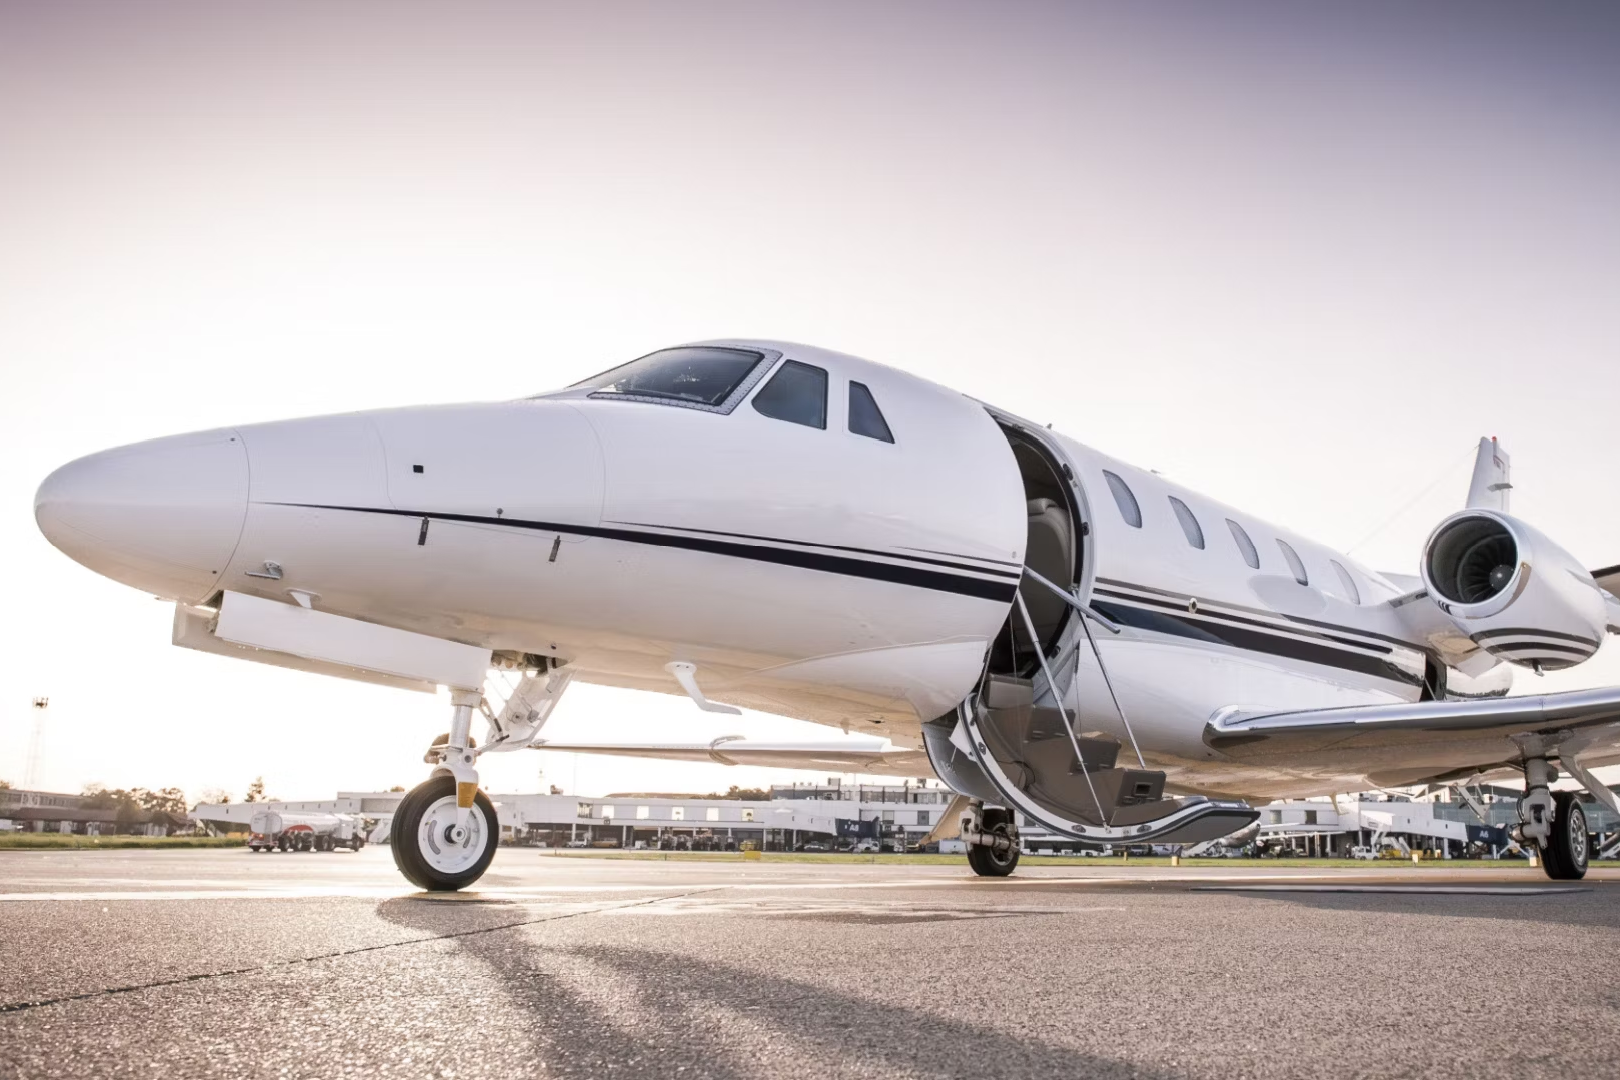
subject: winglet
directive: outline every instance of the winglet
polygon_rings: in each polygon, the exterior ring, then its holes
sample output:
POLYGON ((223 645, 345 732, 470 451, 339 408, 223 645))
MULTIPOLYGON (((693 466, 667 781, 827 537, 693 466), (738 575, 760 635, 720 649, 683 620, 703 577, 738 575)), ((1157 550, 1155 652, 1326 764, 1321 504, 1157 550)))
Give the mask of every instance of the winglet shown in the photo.
POLYGON ((1467 502, 1468 509, 1484 509, 1506 513, 1509 509, 1509 496, 1512 486, 1510 479, 1510 455, 1500 447, 1496 439, 1492 437, 1480 439, 1467 502))

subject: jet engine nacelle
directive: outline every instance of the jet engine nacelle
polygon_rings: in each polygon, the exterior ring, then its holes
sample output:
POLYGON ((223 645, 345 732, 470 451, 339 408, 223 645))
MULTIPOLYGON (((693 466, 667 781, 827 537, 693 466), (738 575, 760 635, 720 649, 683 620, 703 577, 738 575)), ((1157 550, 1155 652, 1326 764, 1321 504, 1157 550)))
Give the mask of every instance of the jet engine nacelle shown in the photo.
POLYGON ((1607 629, 1606 600, 1591 575, 1575 558, 1529 525, 1504 513, 1476 509, 1460 512, 1444 520, 1429 537, 1422 556, 1421 576, 1431 598, 1475 644, 1495 656, 1520 665, 1550 670, 1574 666, 1595 653, 1607 629))

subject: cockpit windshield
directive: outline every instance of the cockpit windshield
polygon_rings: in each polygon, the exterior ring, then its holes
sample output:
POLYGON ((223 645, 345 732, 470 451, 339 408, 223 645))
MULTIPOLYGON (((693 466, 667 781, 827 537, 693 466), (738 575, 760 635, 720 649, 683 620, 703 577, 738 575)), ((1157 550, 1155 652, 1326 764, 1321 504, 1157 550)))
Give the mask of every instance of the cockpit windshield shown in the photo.
POLYGON ((660 350, 575 384, 571 389, 588 389, 591 397, 621 397, 633 400, 648 400, 726 412, 756 380, 749 377, 760 374, 767 358, 762 352, 732 347, 691 346, 660 350))

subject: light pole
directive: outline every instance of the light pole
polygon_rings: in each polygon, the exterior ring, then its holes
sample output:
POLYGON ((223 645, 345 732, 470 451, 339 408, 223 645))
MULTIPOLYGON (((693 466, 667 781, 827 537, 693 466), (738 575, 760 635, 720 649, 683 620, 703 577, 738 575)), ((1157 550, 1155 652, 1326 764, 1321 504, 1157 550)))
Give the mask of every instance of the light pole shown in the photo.
POLYGON ((48 697, 35 697, 33 701, 34 721, 30 739, 23 785, 24 789, 33 789, 37 787, 45 719, 48 711, 49 701, 48 697))

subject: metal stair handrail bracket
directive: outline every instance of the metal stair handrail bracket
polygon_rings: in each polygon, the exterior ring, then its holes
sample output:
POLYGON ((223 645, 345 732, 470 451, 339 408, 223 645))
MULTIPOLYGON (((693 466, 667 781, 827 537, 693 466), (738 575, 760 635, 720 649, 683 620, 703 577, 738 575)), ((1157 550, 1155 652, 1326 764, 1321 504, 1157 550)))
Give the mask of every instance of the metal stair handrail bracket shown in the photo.
POLYGON ((1081 750, 1069 711, 1064 705, 1061 694, 1046 659, 1042 645, 1021 592, 1015 592, 1015 601, 1025 627, 1032 643, 1042 671, 1047 681, 1048 691, 1059 714, 1074 752, 1077 764, 1086 780, 1087 786, 1097 810, 1099 822, 1106 824, 1110 816, 1109 811, 1104 808, 1098 795, 1087 763, 1081 750))
MULTIPOLYGON (((1095 658, 1114 707, 1124 727, 1140 766, 1146 770, 1146 763, 1129 720, 1122 707, 1100 651, 1088 625, 1088 620, 1096 621, 1117 635, 1119 628, 1079 601, 1073 594, 1026 567, 1025 572, 1030 579, 1043 586, 1076 610, 1080 617, 1080 625, 1095 658)), ((1024 602, 1020 593, 1018 601, 1027 628, 1042 659, 1042 666, 1047 675, 1050 690, 1056 702, 1058 691, 1048 670, 1024 602)), ((1079 649, 1075 648, 1076 682, 1078 679, 1079 649)))

